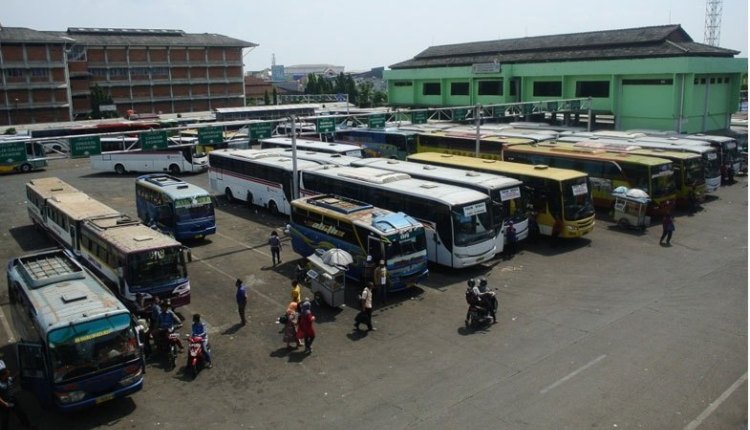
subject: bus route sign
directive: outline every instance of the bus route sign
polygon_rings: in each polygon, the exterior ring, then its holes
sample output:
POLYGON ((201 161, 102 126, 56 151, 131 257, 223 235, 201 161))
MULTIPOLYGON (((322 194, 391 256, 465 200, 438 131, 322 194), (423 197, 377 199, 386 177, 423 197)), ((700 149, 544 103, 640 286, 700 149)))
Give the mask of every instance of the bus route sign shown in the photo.
POLYGON ((168 146, 166 132, 162 131, 155 131, 157 132, 144 133, 139 136, 139 140, 143 151, 153 150, 157 150, 166 149, 168 146))
POLYGON ((217 144, 223 142, 223 133, 221 127, 205 127, 198 129, 198 139, 199 143, 203 145, 209 144, 217 144))
POLYGON ((334 118, 320 118, 316 120, 316 132, 320 134, 331 133, 335 132, 335 122, 334 118))
POLYGON ((75 137, 70 139, 71 155, 72 158, 78 158, 101 154, 101 145, 99 136, 84 136, 82 137, 75 137))
POLYGON ((420 124, 427 123, 428 119, 428 115, 429 116, 427 111, 415 111, 411 113, 411 122, 414 124, 420 124))
POLYGON ((23 161, 27 161, 26 144, 23 142, 5 142, 0 144, 0 162, 5 163, 14 163, 23 161))
POLYGON ((386 116, 383 114, 376 114, 368 116, 368 124, 369 128, 374 129, 380 129, 385 128, 386 120, 386 116))
POLYGON ((273 123, 267 122, 261 122, 257 123, 253 123, 249 124, 249 138, 251 141, 254 140, 270 138, 272 136, 273 128, 274 128, 273 123))

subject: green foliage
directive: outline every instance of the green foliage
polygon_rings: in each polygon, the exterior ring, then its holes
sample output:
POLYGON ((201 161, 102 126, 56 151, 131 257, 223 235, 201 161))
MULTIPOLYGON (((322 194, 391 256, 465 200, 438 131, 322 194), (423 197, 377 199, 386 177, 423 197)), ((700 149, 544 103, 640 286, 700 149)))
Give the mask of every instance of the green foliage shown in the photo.
POLYGON ((89 116, 95 119, 108 118, 112 116, 110 112, 100 112, 100 105, 113 104, 113 100, 111 96, 103 91, 96 83, 91 89, 91 101, 92 111, 89 116))
POLYGON ((270 98, 269 94, 267 90, 265 90, 264 93, 264 104, 266 105, 270 105, 270 98))
POLYGON ((17 134, 17 132, 16 128, 12 127, 6 128, 3 134, 6 135, 13 135, 17 134))

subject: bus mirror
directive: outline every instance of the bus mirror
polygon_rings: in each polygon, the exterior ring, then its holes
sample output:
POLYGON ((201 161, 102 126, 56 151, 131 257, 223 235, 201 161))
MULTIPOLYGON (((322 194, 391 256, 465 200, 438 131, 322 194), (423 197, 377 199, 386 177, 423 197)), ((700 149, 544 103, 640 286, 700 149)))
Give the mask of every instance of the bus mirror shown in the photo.
POLYGON ((192 256, 191 249, 186 247, 184 247, 183 250, 183 255, 186 262, 192 262, 192 256))

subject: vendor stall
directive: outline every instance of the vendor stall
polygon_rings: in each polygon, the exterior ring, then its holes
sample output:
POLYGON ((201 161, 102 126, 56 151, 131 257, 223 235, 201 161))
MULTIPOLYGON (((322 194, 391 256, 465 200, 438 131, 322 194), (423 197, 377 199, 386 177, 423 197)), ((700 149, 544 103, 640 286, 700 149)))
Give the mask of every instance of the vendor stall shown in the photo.
POLYGON ((315 253, 307 257, 310 268, 307 273, 310 283, 311 289, 316 298, 320 298, 330 306, 335 307, 342 306, 345 302, 345 279, 346 267, 342 266, 335 266, 325 263, 321 257, 315 253))

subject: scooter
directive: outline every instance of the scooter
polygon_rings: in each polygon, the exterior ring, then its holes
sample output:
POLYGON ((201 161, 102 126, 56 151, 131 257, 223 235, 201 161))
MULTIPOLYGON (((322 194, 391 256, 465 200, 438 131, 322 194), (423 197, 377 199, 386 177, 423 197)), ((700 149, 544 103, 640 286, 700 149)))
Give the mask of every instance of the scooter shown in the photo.
POLYGON ((168 372, 176 367, 176 358, 178 354, 179 344, 179 333, 175 330, 180 327, 178 326, 170 330, 161 329, 157 331, 157 335, 155 341, 158 350, 164 359, 164 367, 168 372))
MULTIPOLYGON (((188 351, 189 351, 187 359, 186 372, 188 373, 195 379, 200 370, 205 366, 205 355, 202 346, 204 338, 201 336, 186 334, 185 336, 188 342, 188 351)), ((208 344, 206 348, 209 348, 208 344)))
POLYGON ((470 305, 465 322, 466 327, 478 328, 489 324, 493 322, 492 313, 496 312, 497 308, 497 300, 493 294, 489 306, 485 305, 473 304, 470 305), (489 310, 492 309, 492 312, 489 310))

